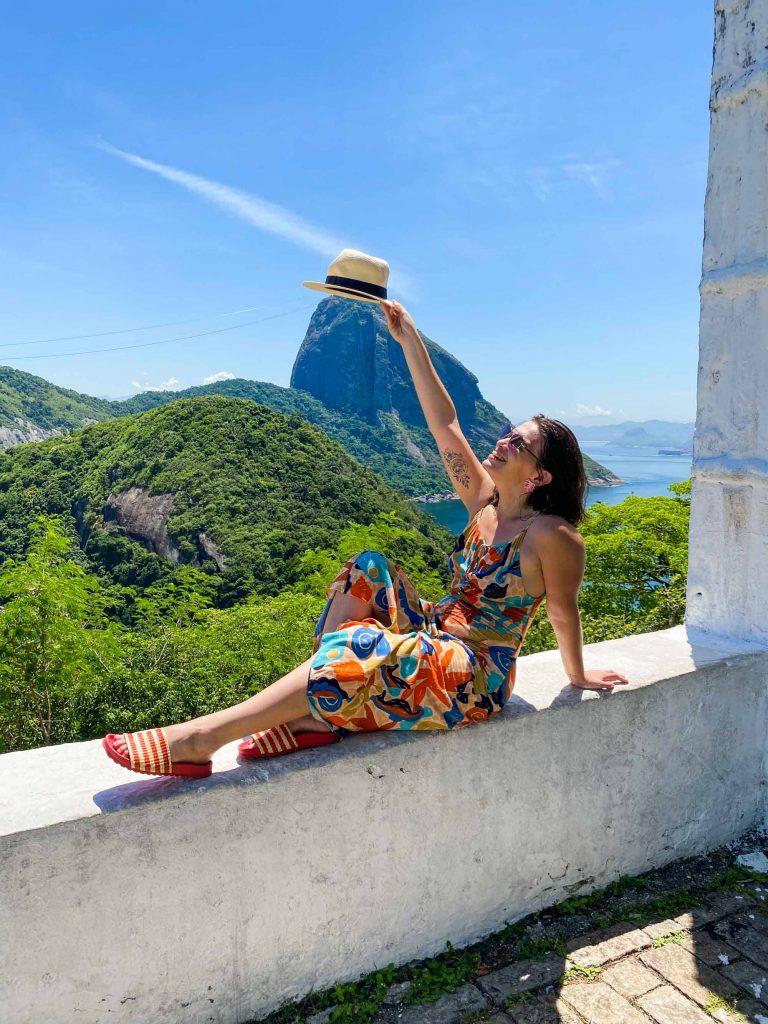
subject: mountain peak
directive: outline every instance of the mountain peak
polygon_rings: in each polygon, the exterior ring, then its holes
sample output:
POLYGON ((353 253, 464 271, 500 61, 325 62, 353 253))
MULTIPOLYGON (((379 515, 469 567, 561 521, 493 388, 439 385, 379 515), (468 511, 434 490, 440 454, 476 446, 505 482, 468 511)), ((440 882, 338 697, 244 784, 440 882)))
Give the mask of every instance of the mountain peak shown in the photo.
MULTIPOLYGON (((320 302, 313 315, 295 361, 291 377, 291 386, 308 392, 329 407, 353 412, 372 423, 376 423, 380 413, 392 413, 405 423, 420 427, 426 426, 402 348, 389 334, 383 312, 378 306, 329 297, 320 302)), ((483 401, 476 377, 453 356, 428 338, 422 336, 436 370, 451 396, 464 429, 471 432, 477 416, 477 403, 483 401)), ((501 428, 505 420, 503 414, 494 409, 501 428)))

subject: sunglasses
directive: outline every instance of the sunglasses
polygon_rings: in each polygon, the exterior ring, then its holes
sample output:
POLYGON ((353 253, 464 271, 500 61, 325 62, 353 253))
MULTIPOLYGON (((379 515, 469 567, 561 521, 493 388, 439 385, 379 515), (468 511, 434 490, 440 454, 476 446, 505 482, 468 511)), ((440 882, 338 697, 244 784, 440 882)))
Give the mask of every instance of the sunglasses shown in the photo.
POLYGON ((539 457, 534 453, 522 436, 515 432, 510 431, 501 435, 500 440, 508 438, 510 446, 519 451, 523 450, 530 454, 539 465, 545 468, 543 463, 539 457))

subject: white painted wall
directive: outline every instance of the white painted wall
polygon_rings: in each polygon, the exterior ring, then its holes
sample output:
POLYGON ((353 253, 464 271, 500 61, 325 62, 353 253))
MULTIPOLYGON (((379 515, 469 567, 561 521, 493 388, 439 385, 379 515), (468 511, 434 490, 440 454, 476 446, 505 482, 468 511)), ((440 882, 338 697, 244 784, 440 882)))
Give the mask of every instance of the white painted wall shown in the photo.
POLYGON ((215 755, 213 777, 201 782, 141 778, 108 761, 97 741, 0 755, 0 920, 2 924, 0 1018, 9 1024, 137 1024, 239 1024, 296 997, 385 965, 439 952, 447 941, 466 944, 529 912, 633 873, 721 845, 764 819, 765 737, 768 726, 768 653, 741 644, 715 649, 689 645, 683 627, 587 647, 587 664, 613 667, 631 679, 631 689, 600 697, 566 687, 557 651, 521 658, 518 693, 500 718, 451 733, 360 735, 332 747, 259 763, 236 764, 234 744, 215 755))
POLYGON ((709 171, 705 210, 697 416, 693 468, 694 482, 690 544, 687 624, 725 636, 751 638, 768 644, 768 344, 768 0, 716 0, 715 47, 712 81, 709 171))

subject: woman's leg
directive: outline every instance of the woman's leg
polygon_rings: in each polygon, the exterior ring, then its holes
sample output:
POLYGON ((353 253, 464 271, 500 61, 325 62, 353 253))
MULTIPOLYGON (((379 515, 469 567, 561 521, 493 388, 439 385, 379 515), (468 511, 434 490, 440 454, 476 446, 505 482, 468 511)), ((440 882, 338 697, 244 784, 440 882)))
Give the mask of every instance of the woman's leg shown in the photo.
MULTIPOLYGON (((336 630, 341 623, 347 621, 359 621, 365 618, 380 617, 372 609, 372 602, 363 600, 346 593, 336 592, 333 597, 321 635, 336 630)), ((307 732, 324 732, 331 731, 329 727, 309 713, 288 723, 291 730, 296 733, 307 732)))
MULTIPOLYGON (((242 736, 295 720, 306 711, 308 704, 307 693, 310 658, 296 668, 255 695, 232 707, 182 723, 164 727, 172 761, 206 762, 219 747, 242 736)), ((114 745, 119 752, 125 752, 125 745, 118 742, 114 745)))
MULTIPOLYGON (((183 761, 203 763, 222 745, 249 734, 287 723, 298 731, 329 731, 328 727, 309 714, 307 693, 311 658, 255 695, 230 708, 178 724, 165 727, 171 759, 176 762, 183 761)), ((337 594, 329 610, 324 632, 334 630, 342 621, 359 619, 371 616, 370 603, 346 594, 337 594)), ((116 742, 116 750, 125 753, 125 743, 116 742)))

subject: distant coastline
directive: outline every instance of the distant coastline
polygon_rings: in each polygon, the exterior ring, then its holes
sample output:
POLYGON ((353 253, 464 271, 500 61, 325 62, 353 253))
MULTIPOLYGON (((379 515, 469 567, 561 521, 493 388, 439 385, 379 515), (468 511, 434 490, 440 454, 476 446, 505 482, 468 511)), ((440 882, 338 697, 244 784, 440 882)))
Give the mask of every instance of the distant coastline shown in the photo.
MULTIPOLYGON (((460 500, 459 496, 456 492, 451 491, 447 492, 440 492, 430 493, 414 497, 407 499, 413 502, 425 504, 431 504, 445 501, 460 500)), ((590 478, 588 482, 590 486, 609 487, 624 485, 626 481, 617 477, 605 478, 599 477, 597 478, 590 478)))

